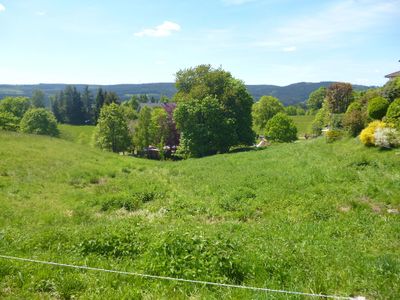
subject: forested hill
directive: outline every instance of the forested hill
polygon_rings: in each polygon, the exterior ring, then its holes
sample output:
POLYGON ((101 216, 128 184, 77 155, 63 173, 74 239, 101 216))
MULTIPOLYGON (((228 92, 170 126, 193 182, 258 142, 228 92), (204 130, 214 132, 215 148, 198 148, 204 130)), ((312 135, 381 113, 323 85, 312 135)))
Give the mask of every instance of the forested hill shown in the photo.
MULTIPOLYGON (((280 99, 285 105, 294 104, 305 101, 310 93, 320 87, 326 87, 333 82, 326 82, 312 83, 302 82, 286 86, 266 85, 246 85, 255 100, 257 100, 264 95, 271 95, 280 99)), ((94 91, 101 87, 106 90, 114 92, 122 99, 126 99, 133 95, 145 94, 159 98, 162 94, 168 97, 172 97, 176 91, 175 87, 173 83, 149 83, 145 84, 129 84, 107 85, 89 85, 89 89, 94 91)), ((48 84, 26 85, 4 85, 0 84, 0 99, 6 96, 31 96, 33 91, 36 89, 41 89, 47 96, 52 95, 64 89, 67 84, 48 84)), ((354 89, 359 90, 364 90, 370 87, 359 85, 353 85, 354 89)), ((86 85, 81 84, 76 84, 77 89, 81 92, 86 85)))

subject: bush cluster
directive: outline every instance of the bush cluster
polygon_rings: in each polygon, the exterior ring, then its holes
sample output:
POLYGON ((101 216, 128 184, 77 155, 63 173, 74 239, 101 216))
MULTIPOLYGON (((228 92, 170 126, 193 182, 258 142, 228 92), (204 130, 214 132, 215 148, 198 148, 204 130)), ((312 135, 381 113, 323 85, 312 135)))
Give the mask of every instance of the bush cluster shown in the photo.
POLYGON ((376 120, 381 120, 386 114, 389 104, 388 100, 382 97, 377 97, 372 99, 368 102, 368 105, 367 110, 369 118, 376 120))
POLYGON ((383 128, 387 125, 383 122, 379 121, 373 121, 364 129, 362 131, 360 135, 360 140, 364 145, 369 146, 374 146, 375 144, 375 130, 378 128, 383 128))
POLYGON ((168 276, 211 281, 240 283, 244 280, 246 272, 241 259, 238 253, 239 248, 238 244, 233 241, 222 236, 218 236, 214 238, 207 238, 203 235, 199 233, 187 232, 183 234, 178 232, 167 232, 155 247, 150 250, 148 264, 149 271, 154 274, 168 276))
POLYGON ((383 128, 377 128, 374 133, 375 145, 381 148, 385 148, 388 149, 398 147, 400 144, 400 135, 394 128, 390 128, 387 127, 383 128))
POLYGON ((283 113, 278 113, 272 117, 267 123, 266 128, 266 136, 273 141, 282 142, 291 142, 297 140, 297 128, 294 123, 293 120, 283 113))
POLYGON ((360 135, 360 139, 363 144, 367 146, 377 146, 381 148, 392 148, 400 146, 400 132, 394 128, 390 127, 390 125, 380 121, 374 121, 369 124, 368 127, 363 130, 360 135))
POLYGON ((84 240, 78 245, 77 249, 84 255, 88 255, 92 254, 104 256, 109 257, 119 258, 124 257, 134 258, 138 255, 143 252, 144 248, 144 241, 138 236, 137 232, 131 229, 115 229, 109 228, 103 232, 92 237, 84 240))
POLYGON ((52 113, 44 108, 35 108, 29 99, 24 97, 7 97, 0 101, 0 129, 4 130, 15 131, 19 130, 25 133, 54 136, 58 136, 59 132, 56 119, 52 113))
POLYGON ((386 114, 387 120, 388 122, 392 122, 399 130, 400 128, 400 98, 398 98, 392 102, 389 107, 387 111, 387 116, 386 114))
POLYGON ((26 112, 23 117, 20 124, 20 130, 25 133, 30 133, 42 135, 57 136, 59 135, 59 131, 57 127, 57 122, 53 114, 49 111, 43 108, 34 108, 26 112))
POLYGON ((329 143, 331 143, 338 140, 342 138, 342 132, 340 130, 330 129, 332 130, 328 130, 325 134, 326 141, 329 143))

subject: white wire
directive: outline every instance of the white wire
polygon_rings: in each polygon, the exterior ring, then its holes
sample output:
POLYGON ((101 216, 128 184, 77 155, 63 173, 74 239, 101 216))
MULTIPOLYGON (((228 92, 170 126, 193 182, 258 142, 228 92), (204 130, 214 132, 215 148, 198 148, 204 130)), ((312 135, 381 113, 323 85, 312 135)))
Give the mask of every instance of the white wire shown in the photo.
POLYGON ((145 274, 134 272, 130 272, 107 269, 86 266, 84 265, 76 265, 60 263, 17 257, 4 255, 0 255, 0 258, 30 262, 43 264, 63 267, 67 267, 71 268, 105 272, 109 273, 113 273, 125 275, 129 275, 147 278, 165 280, 182 282, 200 284, 232 288, 237 288, 250 290, 276 293, 280 293, 313 297, 317 297, 337 299, 346 299, 351 300, 360 299, 366 299, 363 297, 355 297, 357 298, 343 296, 329 295, 308 293, 292 291, 256 287, 240 285, 228 284, 211 282, 198 280, 194 280, 153 275, 145 274))

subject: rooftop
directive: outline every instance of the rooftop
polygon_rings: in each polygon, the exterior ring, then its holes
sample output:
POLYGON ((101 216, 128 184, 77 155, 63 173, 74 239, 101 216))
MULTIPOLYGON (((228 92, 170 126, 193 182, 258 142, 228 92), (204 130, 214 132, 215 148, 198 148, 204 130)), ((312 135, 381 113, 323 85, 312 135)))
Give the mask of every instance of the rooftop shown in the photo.
POLYGON ((400 71, 398 71, 393 73, 392 73, 385 76, 385 78, 391 78, 400 77, 400 71))

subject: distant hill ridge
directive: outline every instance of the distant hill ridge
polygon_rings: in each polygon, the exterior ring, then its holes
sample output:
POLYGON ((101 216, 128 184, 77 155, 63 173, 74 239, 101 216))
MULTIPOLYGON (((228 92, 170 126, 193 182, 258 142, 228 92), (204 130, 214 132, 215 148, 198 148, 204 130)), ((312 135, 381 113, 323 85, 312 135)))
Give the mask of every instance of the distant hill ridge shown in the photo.
MULTIPOLYGON (((310 93, 320 87, 326 87, 334 82, 328 81, 315 83, 303 82, 291 84, 286 86, 266 85, 246 85, 255 100, 257 100, 264 95, 270 95, 278 98, 286 105, 296 104, 307 100, 310 93)), ((105 90, 114 92, 123 100, 127 99, 132 95, 146 94, 158 98, 162 95, 171 97, 175 94, 176 90, 174 83, 146 83, 144 84, 128 84, 106 85, 88 85, 90 90, 94 92, 100 87, 105 90)), ((30 97, 35 89, 40 89, 48 96, 53 95, 65 88, 68 84, 45 84, 23 85, 14 85, 0 84, 0 99, 6 96, 25 96, 30 97)), ((353 85, 355 90, 365 90, 372 87, 361 85, 353 85)), ((82 91, 86 84, 74 84, 79 91, 82 91)))

